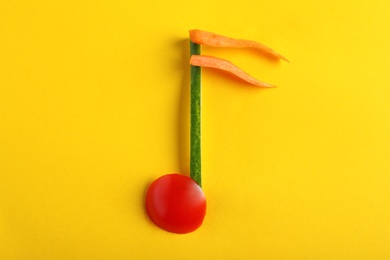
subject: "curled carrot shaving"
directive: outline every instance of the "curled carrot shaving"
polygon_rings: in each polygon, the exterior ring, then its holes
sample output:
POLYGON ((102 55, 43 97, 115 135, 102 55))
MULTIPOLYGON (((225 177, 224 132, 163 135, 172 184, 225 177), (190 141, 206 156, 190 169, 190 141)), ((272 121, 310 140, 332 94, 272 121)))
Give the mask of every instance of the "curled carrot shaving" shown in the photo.
POLYGON ((275 58, 281 59, 289 63, 288 59, 283 56, 274 50, 258 42, 250 40, 236 39, 224 36, 210 32, 195 29, 189 31, 191 41, 195 43, 200 44, 206 45, 214 47, 222 47, 245 48, 254 48, 259 50, 275 58))
POLYGON ((213 68, 222 70, 230 73, 236 76, 253 85, 261 87, 276 87, 272 85, 258 80, 254 78, 245 72, 229 61, 211 56, 201 55, 192 55, 190 59, 190 64, 194 66, 199 66, 213 68))

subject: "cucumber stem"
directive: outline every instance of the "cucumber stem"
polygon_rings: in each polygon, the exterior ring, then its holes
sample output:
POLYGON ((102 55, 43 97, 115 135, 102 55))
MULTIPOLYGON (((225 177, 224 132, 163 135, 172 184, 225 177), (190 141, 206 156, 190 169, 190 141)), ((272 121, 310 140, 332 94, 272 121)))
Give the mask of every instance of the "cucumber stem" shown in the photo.
MULTIPOLYGON (((194 66, 190 65, 190 94, 191 110, 190 143, 190 177, 200 186, 202 185, 201 172, 201 66, 194 66)), ((190 55, 200 55, 201 51, 201 45, 194 43, 190 40, 190 55)))

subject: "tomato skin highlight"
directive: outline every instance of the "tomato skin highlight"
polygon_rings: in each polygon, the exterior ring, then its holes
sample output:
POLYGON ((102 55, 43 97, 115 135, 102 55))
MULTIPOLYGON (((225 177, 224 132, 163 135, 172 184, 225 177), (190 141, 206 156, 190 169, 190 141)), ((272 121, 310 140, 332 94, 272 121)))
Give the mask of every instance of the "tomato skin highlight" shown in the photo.
POLYGON ((206 212, 206 200, 205 195, 202 189, 194 180, 187 176, 179 174, 168 174, 159 178, 152 182, 147 190, 145 204, 147 213, 152 221, 161 228, 167 231, 180 234, 184 234, 194 231, 202 225, 206 212))

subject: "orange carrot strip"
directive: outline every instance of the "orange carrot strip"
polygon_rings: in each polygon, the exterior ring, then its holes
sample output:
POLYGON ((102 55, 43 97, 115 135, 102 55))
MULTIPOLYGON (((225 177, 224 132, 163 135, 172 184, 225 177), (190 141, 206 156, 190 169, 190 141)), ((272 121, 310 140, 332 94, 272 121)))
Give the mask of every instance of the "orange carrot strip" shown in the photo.
POLYGON ((195 29, 189 31, 190 34, 190 38, 194 43, 206 45, 214 47, 222 47, 245 48, 254 48, 259 50, 276 58, 281 59, 289 63, 288 59, 283 56, 274 50, 258 42, 250 40, 236 39, 220 35, 210 32, 195 29))
POLYGON ((254 78, 245 72, 229 61, 211 56, 201 55, 192 55, 190 59, 190 64, 194 66, 199 66, 213 68, 222 70, 231 73, 249 83, 256 86, 263 87, 276 87, 272 85, 258 80, 254 78))

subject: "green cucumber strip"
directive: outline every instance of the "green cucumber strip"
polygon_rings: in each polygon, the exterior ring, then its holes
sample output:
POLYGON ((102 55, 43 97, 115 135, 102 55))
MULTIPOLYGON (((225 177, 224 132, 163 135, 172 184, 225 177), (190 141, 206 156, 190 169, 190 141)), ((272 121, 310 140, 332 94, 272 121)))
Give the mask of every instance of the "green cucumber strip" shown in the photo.
MULTIPOLYGON (((190 138, 190 177, 200 186, 202 185, 201 172, 201 66, 194 66, 190 65, 190 89, 191 115, 190 138)), ((190 55, 200 55, 201 51, 201 46, 197 44, 190 41, 190 55)))

